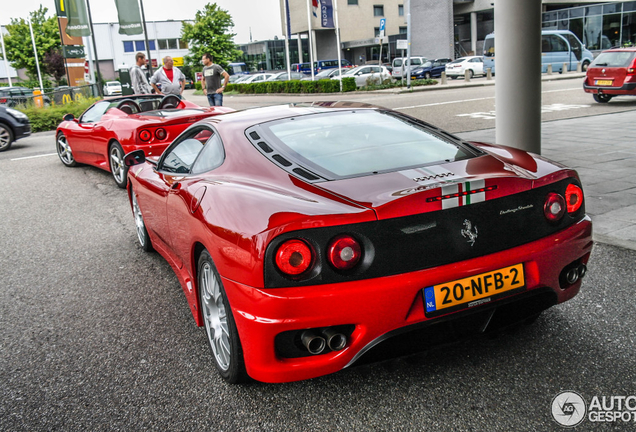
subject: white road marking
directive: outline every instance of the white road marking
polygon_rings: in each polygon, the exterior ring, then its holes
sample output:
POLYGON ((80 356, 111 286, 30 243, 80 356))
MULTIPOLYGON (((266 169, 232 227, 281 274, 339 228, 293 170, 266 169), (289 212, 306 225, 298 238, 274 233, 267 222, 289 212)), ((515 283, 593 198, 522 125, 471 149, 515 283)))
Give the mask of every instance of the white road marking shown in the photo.
POLYGON ((25 157, 10 159, 12 161, 16 161, 29 159, 42 157, 51 156, 55 156, 58 154, 56 153, 51 153, 49 154, 44 154, 26 157, 25 157))
MULTIPOLYGON (((559 111, 572 110, 570 109, 589 108, 591 105, 574 105, 562 104, 557 103, 557 104, 547 105, 541 106, 541 113, 549 113, 559 111)), ((455 116, 462 117, 469 117, 475 119, 483 119, 494 120, 496 113, 493 109, 493 111, 483 112, 478 112, 463 114, 459 114, 455 116)))
MULTIPOLYGON (((495 99, 494 95, 493 97, 487 97, 470 99, 450 101, 418 105, 401 107, 393 108, 395 110, 415 109, 416 108, 436 106, 450 104, 478 101, 484 100, 495 99)), ((577 88, 560 89, 556 90, 542 91, 542 93, 550 93, 566 91, 581 90, 581 87, 575 87, 577 88)))

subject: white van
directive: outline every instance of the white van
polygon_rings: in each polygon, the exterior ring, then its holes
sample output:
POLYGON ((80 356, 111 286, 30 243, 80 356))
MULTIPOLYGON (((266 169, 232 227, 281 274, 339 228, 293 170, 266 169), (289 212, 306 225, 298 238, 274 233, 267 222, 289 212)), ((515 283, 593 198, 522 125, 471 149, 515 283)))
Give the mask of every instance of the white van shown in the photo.
MULTIPOLYGON (((563 64, 566 63, 569 71, 575 71, 580 61, 584 72, 594 59, 593 55, 580 41, 575 34, 568 30, 542 30, 542 73, 546 73, 548 64, 552 64, 552 68, 553 72, 562 72, 563 64)), ((495 72, 495 33, 488 34, 484 40, 483 57, 483 66, 485 71, 490 68, 494 76, 495 72)))
MULTIPOLYGON (((405 70, 408 63, 406 57, 398 57, 393 60, 392 67, 392 77, 395 79, 401 79, 403 76, 406 77, 406 74, 403 75, 403 70, 405 70)), ((427 58, 422 56, 411 56, 411 70, 415 69, 423 64, 427 61, 427 58)))

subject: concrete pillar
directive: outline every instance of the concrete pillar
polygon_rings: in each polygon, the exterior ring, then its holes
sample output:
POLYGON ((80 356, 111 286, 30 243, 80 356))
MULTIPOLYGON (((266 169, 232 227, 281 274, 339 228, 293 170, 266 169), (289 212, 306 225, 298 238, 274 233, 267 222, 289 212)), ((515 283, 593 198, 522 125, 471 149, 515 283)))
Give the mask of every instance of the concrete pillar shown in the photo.
POLYGON ((496 122, 496 143, 506 145, 540 154, 541 148, 541 0, 526 0, 522 1, 495 1, 496 58, 497 76, 495 88, 496 122))
POLYGON ((473 55, 481 55, 477 53, 477 13, 475 12, 471 12, 470 16, 470 20, 471 26, 470 24, 471 34, 471 50, 473 53, 473 55))
POLYGON ((298 52, 298 63, 303 63, 303 46, 302 42, 301 35, 300 33, 297 34, 298 52))

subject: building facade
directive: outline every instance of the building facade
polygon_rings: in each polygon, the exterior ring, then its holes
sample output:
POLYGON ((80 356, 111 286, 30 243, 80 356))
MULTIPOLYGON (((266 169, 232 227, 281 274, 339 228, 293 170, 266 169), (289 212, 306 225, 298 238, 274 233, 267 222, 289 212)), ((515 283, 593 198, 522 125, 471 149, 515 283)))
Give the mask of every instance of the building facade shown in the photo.
MULTIPOLYGON (((336 58, 338 49, 342 50, 342 57, 356 64, 379 61, 380 46, 379 33, 380 19, 386 19, 386 38, 382 47, 382 62, 389 62, 392 58, 403 55, 395 50, 395 40, 406 38, 407 26, 408 0, 338 0, 338 14, 341 47, 337 47, 335 30, 321 28, 320 10, 315 13, 307 0, 280 0, 282 32, 286 34, 285 3, 289 3, 290 31, 292 37, 308 38, 310 31, 314 41, 313 51, 315 60, 336 58)), ((494 31, 494 2, 503 0, 411 0, 411 54, 434 58, 446 57, 455 58, 466 55, 482 55, 485 36, 494 31)), ((597 0, 543 0, 543 29, 568 29, 574 32, 590 50, 596 51, 629 43, 636 43, 634 39, 636 19, 632 15, 636 2, 621 2, 597 0)), ((308 61, 308 57, 298 58, 291 56, 291 62, 308 61)))

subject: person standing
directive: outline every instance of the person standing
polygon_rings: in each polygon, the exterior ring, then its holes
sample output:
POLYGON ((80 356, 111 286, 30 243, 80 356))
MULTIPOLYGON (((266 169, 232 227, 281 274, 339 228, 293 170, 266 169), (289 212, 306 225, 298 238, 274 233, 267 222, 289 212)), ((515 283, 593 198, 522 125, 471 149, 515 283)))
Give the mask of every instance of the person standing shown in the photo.
POLYGON ((157 94, 171 95, 175 95, 181 98, 185 87, 185 76, 178 68, 173 66, 173 60, 169 55, 163 58, 163 67, 158 69, 153 75, 150 81, 151 84, 157 94))
POLYGON ((145 72, 140 68, 146 65, 146 58, 144 53, 138 52, 135 57, 136 57, 136 63, 130 70, 131 85, 135 94, 151 94, 151 88, 148 82, 145 72))
POLYGON ((202 62, 204 65, 202 72, 203 76, 202 85, 202 89, 207 96, 208 100, 210 106, 223 106, 223 93, 229 81, 229 75, 220 65, 212 63, 212 57, 208 52, 202 56, 202 62), (225 78, 223 84, 221 84, 221 77, 225 78))

